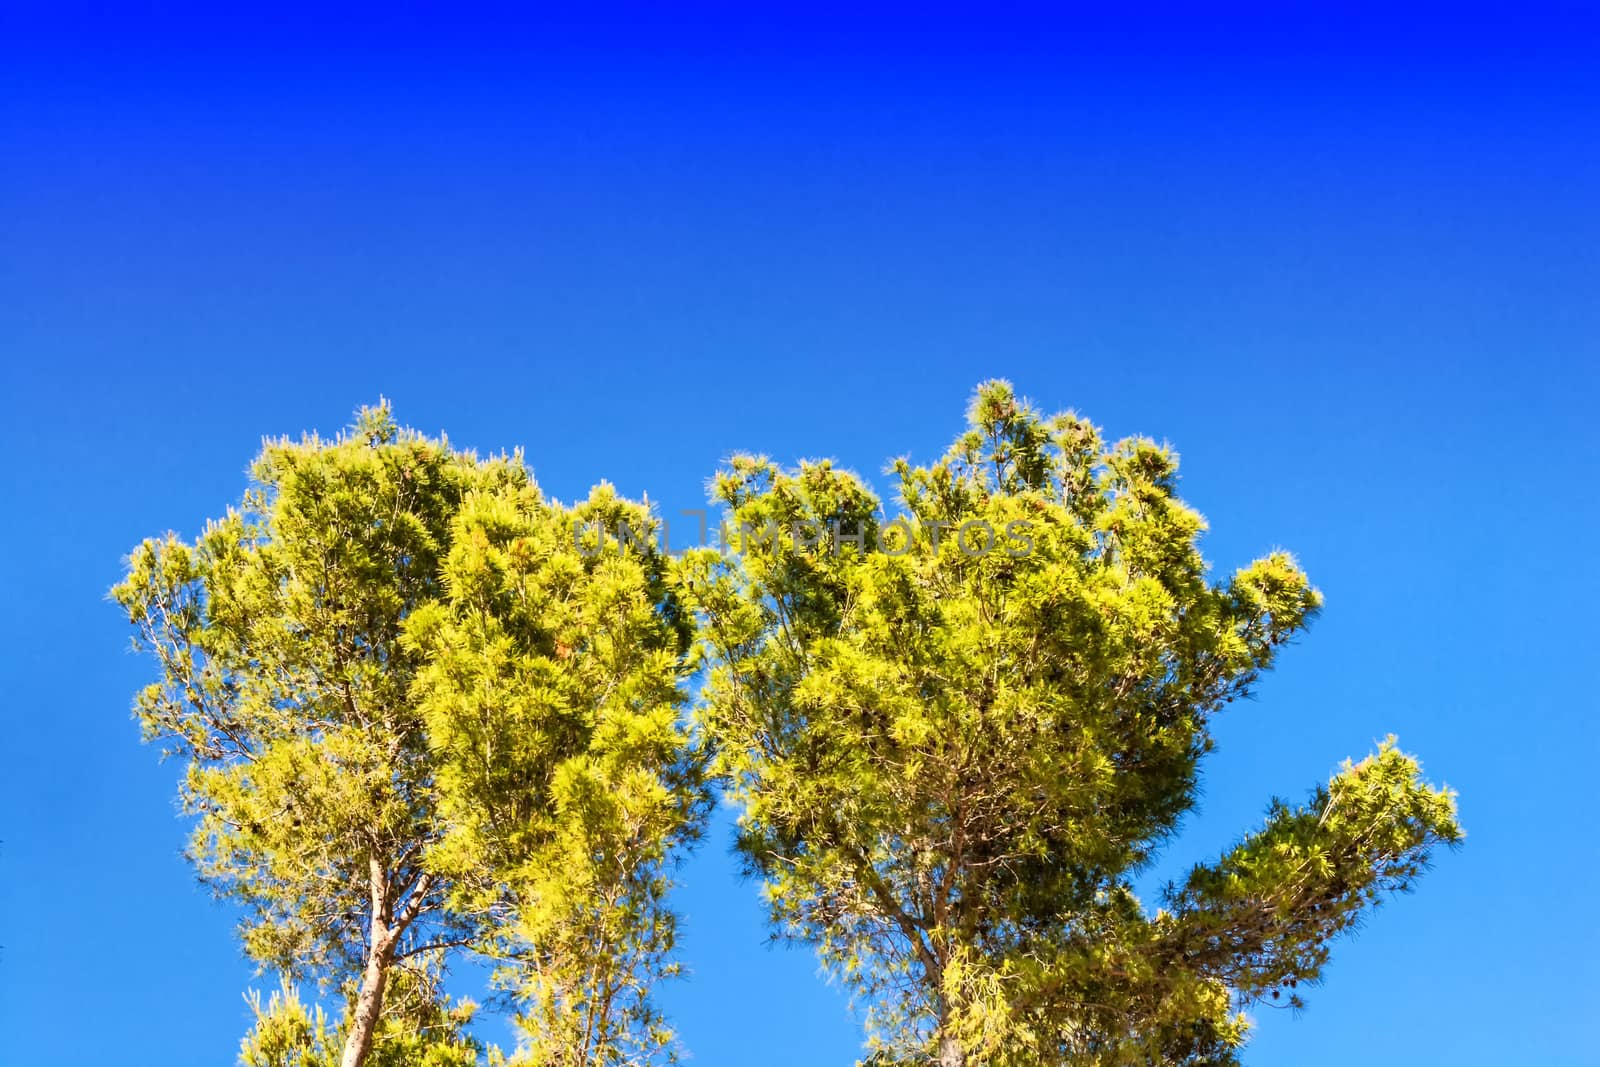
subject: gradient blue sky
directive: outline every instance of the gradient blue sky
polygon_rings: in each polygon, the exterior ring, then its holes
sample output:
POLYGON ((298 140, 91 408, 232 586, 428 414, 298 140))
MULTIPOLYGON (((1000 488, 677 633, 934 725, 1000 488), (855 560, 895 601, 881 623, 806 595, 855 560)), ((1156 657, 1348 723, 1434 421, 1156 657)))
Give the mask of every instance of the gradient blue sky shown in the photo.
MULTIPOLYGON (((1328 598, 1324 616, 1251 701, 1223 717, 1201 808, 1159 872, 1175 873, 1257 821, 1270 794, 1297 795, 1392 730, 1461 796, 1469 843, 1342 945, 1303 1016, 1264 1009, 1247 1064, 1599 1065, 1594 830, 1597 384, 1600 350, 1600 59, 1593 20, 1551 6, 1359 8, 1310 16, 1273 5, 1086 15, 1038 8, 716 11, 461 15, 387 6, 354 15, 265 6, 250 19, 194 9, 9 3, 0 12, 0 358, 3 362, 3 768, 0 772, 0 1066, 224 1065, 237 1049, 251 974, 231 939, 232 914, 193 884, 173 803, 176 769, 139 744, 128 701, 151 674, 104 595, 136 540, 171 527, 190 535, 237 497, 262 434, 339 429, 357 405, 387 394, 403 421, 486 450, 522 445, 545 488, 569 499, 603 475, 674 510, 701 504, 705 479, 730 450, 835 457, 874 477, 892 454, 932 457, 956 431, 973 384, 1006 375, 1044 408, 1078 407, 1111 431, 1169 438, 1185 457, 1184 494, 1212 520, 1207 552, 1224 569, 1279 545, 1296 551, 1328 598)), ((684 958, 692 975, 664 997, 699 1067, 849 1064, 860 1030, 805 950, 766 949, 754 887, 737 881, 722 827, 683 871, 684 958)))

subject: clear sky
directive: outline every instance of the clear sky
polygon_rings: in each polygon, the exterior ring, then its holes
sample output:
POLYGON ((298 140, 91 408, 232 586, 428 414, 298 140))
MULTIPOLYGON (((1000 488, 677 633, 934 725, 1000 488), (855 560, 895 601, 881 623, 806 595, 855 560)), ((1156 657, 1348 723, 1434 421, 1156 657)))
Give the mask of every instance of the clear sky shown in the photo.
MULTIPOLYGON (((1286 4, 1089 16, 985 5, 982 19, 923 5, 890 11, 610 9, 591 18, 423 14, 389 5, 353 16, 269 5, 250 21, 175 7, 8 3, 0 14, 0 338, 6 611, 0 623, 0 1066, 212 1067, 229 1062, 248 1019, 231 912, 194 885, 173 803, 177 770, 138 742, 129 699, 152 674, 104 595, 136 541, 171 527, 189 535, 239 496, 261 435, 339 429, 358 405, 388 395, 402 421, 484 450, 523 445, 544 488, 569 500, 602 476, 673 511, 702 503, 705 480, 731 450, 833 457, 875 478, 893 454, 932 458, 955 432, 974 383, 1004 375, 1045 408, 1077 407, 1110 431, 1168 438, 1184 457, 1184 495, 1210 518, 1207 552, 1221 570, 1279 545, 1295 551, 1328 598, 1324 615, 1251 700, 1222 717, 1200 809, 1157 873, 1175 874, 1258 821, 1272 793, 1295 797, 1391 731, 1460 794, 1468 844, 1345 942, 1302 1016, 1264 1009, 1247 1064, 1600 1065, 1595 837, 1597 540, 1595 401, 1600 398, 1600 57, 1593 19, 1531 4, 1285 13, 1286 4)), ((698 1067, 850 1064, 860 1030, 807 951, 766 948, 754 887, 737 879, 722 826, 682 872, 684 980, 664 998, 698 1067)))

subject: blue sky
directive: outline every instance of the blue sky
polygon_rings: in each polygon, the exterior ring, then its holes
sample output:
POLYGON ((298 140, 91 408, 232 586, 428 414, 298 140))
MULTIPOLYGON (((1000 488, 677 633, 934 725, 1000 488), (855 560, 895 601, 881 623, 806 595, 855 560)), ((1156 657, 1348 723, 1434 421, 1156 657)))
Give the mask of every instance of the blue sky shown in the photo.
MULTIPOLYGON (((1210 518, 1207 552, 1221 570, 1280 545, 1295 551, 1328 598, 1324 615, 1257 695, 1222 718, 1201 806, 1161 868, 1173 874, 1257 822, 1270 795, 1296 796, 1391 731, 1460 794, 1468 844, 1343 944, 1302 1016, 1264 1009, 1246 1063, 1599 1064, 1592 784, 1600 743, 1593 675, 1597 581, 1594 404, 1600 396, 1600 64, 1592 20, 1556 6, 1357 8, 1314 16, 1266 6, 1088 16, 1035 9, 723 10, 469 17, 390 7, 337 16, 276 6, 252 20, 166 5, 122 9, 19 3, 0 12, 0 358, 3 378, 4 744, 0 777, 0 1066, 229 1063, 244 1027, 250 970, 231 939, 232 914, 197 887, 182 860, 174 767, 139 745, 128 702, 151 674, 104 595, 133 543, 170 527, 190 535, 237 497, 261 435, 339 429, 356 406, 386 394, 403 421, 485 450, 522 445, 546 490, 569 499, 603 476, 672 510, 700 505, 706 479, 731 450, 834 457, 873 477, 893 454, 932 458, 955 432, 974 383, 1004 375, 1045 408, 1077 407, 1110 431, 1168 438, 1183 455, 1185 496, 1210 518)), ((682 871, 686 979, 664 997, 697 1066, 849 1064, 860 1030, 805 950, 766 949, 754 886, 739 882, 719 832, 682 871)))

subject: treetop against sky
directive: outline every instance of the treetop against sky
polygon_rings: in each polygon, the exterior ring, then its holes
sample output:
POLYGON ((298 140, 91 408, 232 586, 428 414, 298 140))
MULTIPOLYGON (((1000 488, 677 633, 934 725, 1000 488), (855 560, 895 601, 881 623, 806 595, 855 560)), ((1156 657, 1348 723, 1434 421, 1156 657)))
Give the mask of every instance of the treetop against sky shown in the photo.
POLYGON ((811 1067, 861 1058, 867 1011, 881 1064, 917 1048, 986 1058, 994 1044, 1140 1055, 1121 1023, 1188 1053, 1249 1028, 1244 1063, 1599 1066, 1600 934, 1577 914, 1600 869, 1584 825, 1600 732, 1594 689, 1600 306, 1592 293, 1600 226, 1594 14, 1569 5, 1122 10, 644 10, 598 15, 527 6, 486 21, 410 8, 79 6, 13 3, 0 18, 0 446, 6 456, 5 762, 0 798, 0 1064, 63 1067, 118 1062, 215 1067, 250 1033, 255 1066, 307 1041, 324 1061, 369 1031, 368 1060, 469 1062, 539 1033, 546 1048, 585 1047, 573 1021, 632 1057, 681 1046, 703 1067, 811 1067), (985 500, 950 447, 974 384, 1003 377, 1033 398, 1050 464, 995 472, 985 500), (1067 494, 1055 413, 1072 406, 1127 485, 1067 494), (1471 839, 1376 912, 1358 904, 1448 835, 1447 781, 1471 839), (128 652, 128 616, 105 593, 131 577, 160 620, 168 662, 128 652), (382 395, 417 433, 340 446, 352 409, 382 395), (134 742, 128 700, 156 681, 167 693, 146 709, 173 759, 134 742), (1161 694, 1215 695, 1232 683, 1249 697, 1183 716, 1161 694), (1325 962, 1312 946, 1355 914, 1325 962), (1264 945, 1252 917, 1293 928, 1264 945), (619 550, 621 528, 662 536, 619 550))
POLYGON ((1251 690, 1323 603, 1290 554, 1276 551, 1215 582, 1197 546, 1205 521, 1177 497, 1177 454, 1147 438, 1109 442, 1079 414, 1042 415, 1002 380, 978 386, 964 432, 934 465, 891 464, 904 514, 891 518, 861 479, 825 460, 787 470, 760 456, 735 455, 711 483, 742 543, 668 555, 654 513, 603 484, 570 508, 543 495, 518 454, 485 459, 398 426, 383 403, 338 437, 268 440, 241 503, 188 544, 171 534, 140 544, 115 595, 160 671, 135 704, 145 736, 187 762, 180 795, 194 826, 188 855, 205 883, 241 906, 243 950, 283 987, 254 1011, 241 1056, 250 1067, 397 1062, 640 1065, 673 1060, 681 1046, 656 995, 677 973, 674 871, 721 791, 738 809, 737 847, 767 902, 773 936, 810 946, 864 1010, 873 1062, 1010 1065, 1234 1062, 1251 1029, 1243 1008, 1320 980, 1334 939, 1390 893, 1411 888, 1436 846, 1461 841, 1453 792, 1431 786, 1391 738, 1294 805, 1274 800, 1265 826, 1141 904, 1134 885, 1194 806, 1212 718, 1251 690), (471 959, 486 964, 518 1036, 506 1053, 475 1034, 475 1003, 446 991, 448 969, 471 959), (330 992, 331 1011, 305 1001, 305 982, 330 992))

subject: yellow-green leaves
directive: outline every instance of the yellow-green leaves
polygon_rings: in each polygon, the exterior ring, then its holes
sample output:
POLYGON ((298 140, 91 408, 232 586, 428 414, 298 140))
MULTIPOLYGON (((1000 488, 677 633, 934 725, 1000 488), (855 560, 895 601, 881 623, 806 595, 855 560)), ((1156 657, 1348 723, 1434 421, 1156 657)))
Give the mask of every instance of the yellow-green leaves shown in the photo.
POLYGON ((261 964, 347 993, 347 1010, 335 1028, 286 992, 257 1010, 258 1026, 243 1052, 249 1064, 302 1067, 331 1063, 449 1067, 479 1062, 482 1049, 461 1035, 466 1016, 437 989, 442 953, 474 945, 507 963, 507 983, 529 1006, 524 1023, 538 1050, 522 1063, 640 1064, 663 1058, 669 1040, 649 1004, 650 983, 672 971, 666 871, 678 848, 697 832, 706 802, 699 761, 680 722, 690 634, 669 588, 666 561, 649 550, 586 551, 573 526, 653 528, 649 511, 603 487, 571 510, 544 499, 518 457, 483 459, 398 427, 381 406, 337 440, 268 441, 243 503, 189 544, 172 535, 139 545, 115 594, 161 671, 135 702, 145 732, 188 760, 182 795, 196 823, 190 854, 206 881, 244 904, 243 944, 261 964), (574 1031, 572 1017, 600 1023, 574 1031))
POLYGON ((503 1063, 465 1034, 472 1009, 439 989, 448 953, 472 949, 491 957, 518 1008, 522 1067, 640 1067, 673 1059, 673 1036, 651 1001, 656 983, 675 974, 672 865, 702 828, 714 776, 740 806, 740 845, 782 936, 811 943, 868 1010, 876 1064, 1229 1064, 1246 1036, 1241 1004, 1317 978, 1333 937, 1388 892, 1410 888, 1436 846, 1460 840, 1453 799, 1392 744, 1341 771, 1303 807, 1275 804, 1264 828, 1172 889, 1153 915, 1128 888, 1191 810, 1213 715, 1244 694, 1319 610, 1321 599, 1291 555, 1277 551, 1214 583, 1198 547, 1206 521, 1178 497, 1178 454, 1148 438, 1110 443, 1081 415, 1042 416, 1002 381, 979 386, 965 429, 936 464, 893 463, 897 500, 881 502, 860 478, 823 460, 787 470, 763 456, 736 456, 713 484, 728 513, 726 547, 665 557, 655 514, 604 484, 570 507, 543 497, 517 456, 483 459, 400 428, 381 405, 338 440, 267 441, 242 503, 189 542, 170 534, 138 546, 115 593, 160 671, 135 700, 144 733, 187 761, 182 795, 196 825, 190 853, 205 880, 245 905, 244 946, 262 964, 346 995, 337 1023, 285 990, 262 1006, 242 1056, 249 1067, 503 1063), (690 726, 690 682, 703 686, 690 726))
POLYGON ((526 1044, 517 1063, 627 1067, 671 1059, 672 1039, 651 1001, 654 984, 672 975, 673 917, 666 903, 671 863, 700 828, 708 799, 698 753, 689 741, 682 715, 690 636, 669 582, 668 562, 654 546, 655 517, 603 486, 572 509, 521 492, 473 495, 456 518, 444 576, 447 598, 412 617, 405 643, 429 661, 413 689, 437 763, 438 802, 449 829, 433 853, 433 866, 451 876, 457 909, 497 917, 481 929, 479 948, 500 961, 499 979, 516 999, 526 1044))
POLYGON ((138 644, 156 656, 160 679, 141 693, 135 707, 146 734, 188 760, 184 804, 198 817, 191 852, 203 879, 245 903, 245 945, 264 964, 334 983, 355 971, 388 931, 396 953, 455 937, 457 924, 444 912, 442 884, 425 873, 426 852, 443 832, 431 799, 435 768, 409 691, 422 660, 400 640, 406 619, 442 593, 440 564, 455 514, 465 496, 481 489, 533 491, 517 460, 483 460, 395 426, 386 408, 365 410, 356 429, 336 440, 268 441, 242 505, 211 523, 191 545, 170 534, 141 544, 130 556, 127 577, 113 592, 136 628, 138 644))
MULTIPOLYGON (((1242 919, 1195 889, 1173 917, 1150 917, 1125 888, 1193 805, 1198 760, 1209 748, 1209 718, 1248 688, 1319 607, 1320 598, 1288 554, 1271 554, 1215 586, 1197 546, 1205 520, 1177 497, 1177 454, 1145 438, 1108 445, 1081 416, 1042 417, 1001 381, 979 386, 965 431, 936 465, 893 464, 903 512, 895 515, 851 476, 821 462, 787 471, 761 457, 736 458, 713 484, 739 537, 725 557, 701 552, 683 565, 710 664, 702 715, 722 775, 743 809, 741 847, 765 880, 774 925, 786 936, 810 942, 868 1006, 879 1061, 1006 1064, 1226 1063, 1245 1032, 1231 1000, 1256 988, 1260 978, 1235 956, 1229 966, 1173 947, 1189 923, 1220 914, 1206 936, 1245 936, 1242 919), (783 535, 793 527, 835 529, 848 523, 865 538, 847 549, 783 535)), ((1317 878, 1366 870, 1369 890, 1402 885, 1446 823, 1387 769, 1348 773, 1388 783, 1384 803, 1344 801, 1322 832, 1332 868, 1311 864, 1317 878), (1383 838, 1387 852, 1343 825, 1347 817, 1383 838)), ((1337 925, 1268 929, 1273 946, 1302 935, 1318 952, 1337 925)), ((1254 875, 1283 890, 1281 870, 1254 875)))
POLYGON ((1196 867, 1183 886, 1168 890, 1172 914, 1164 924, 1166 949, 1190 965, 1223 981, 1246 998, 1277 995, 1318 978, 1331 937, 1357 921, 1363 908, 1378 904, 1385 893, 1409 890, 1438 845, 1455 845, 1462 839, 1453 792, 1424 782, 1418 762, 1398 749, 1392 736, 1372 755, 1358 763, 1349 762, 1301 808, 1275 802, 1263 829, 1247 837, 1215 864, 1196 867))

